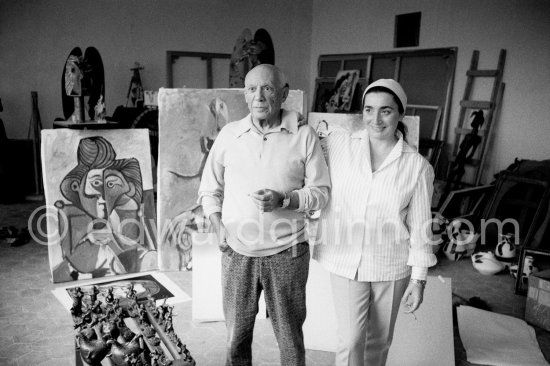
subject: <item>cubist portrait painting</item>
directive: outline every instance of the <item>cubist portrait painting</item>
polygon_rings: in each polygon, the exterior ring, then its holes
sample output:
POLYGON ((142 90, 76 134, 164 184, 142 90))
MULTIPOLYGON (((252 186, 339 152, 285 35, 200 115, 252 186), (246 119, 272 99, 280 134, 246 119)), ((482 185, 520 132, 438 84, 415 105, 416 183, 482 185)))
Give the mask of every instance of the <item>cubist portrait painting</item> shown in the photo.
POLYGON ((126 130, 81 130, 59 129, 42 131, 42 159, 46 200, 49 255, 53 283, 145 271, 158 268, 158 255, 156 241, 156 220, 151 169, 151 159, 148 132, 140 129, 126 130))

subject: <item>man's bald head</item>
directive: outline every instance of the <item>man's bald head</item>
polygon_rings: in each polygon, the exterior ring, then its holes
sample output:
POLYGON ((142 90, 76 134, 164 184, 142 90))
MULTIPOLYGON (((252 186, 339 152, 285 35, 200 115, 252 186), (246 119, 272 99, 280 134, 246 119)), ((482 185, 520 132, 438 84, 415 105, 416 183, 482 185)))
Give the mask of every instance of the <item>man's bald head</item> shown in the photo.
POLYGON ((269 64, 261 64, 256 66, 248 72, 245 78, 245 86, 246 84, 246 80, 250 77, 254 76, 261 73, 270 73, 273 77, 277 84, 276 86, 280 88, 289 87, 287 80, 286 75, 276 66, 269 64))

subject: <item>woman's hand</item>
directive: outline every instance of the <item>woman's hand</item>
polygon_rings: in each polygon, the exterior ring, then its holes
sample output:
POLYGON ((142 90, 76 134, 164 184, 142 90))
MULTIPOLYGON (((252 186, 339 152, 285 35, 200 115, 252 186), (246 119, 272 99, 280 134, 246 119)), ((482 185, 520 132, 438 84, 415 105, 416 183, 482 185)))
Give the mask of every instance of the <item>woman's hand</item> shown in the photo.
POLYGON ((420 283, 413 282, 409 282, 402 299, 402 305, 406 307, 405 313, 412 313, 416 311, 420 306, 423 300, 424 285, 420 283))

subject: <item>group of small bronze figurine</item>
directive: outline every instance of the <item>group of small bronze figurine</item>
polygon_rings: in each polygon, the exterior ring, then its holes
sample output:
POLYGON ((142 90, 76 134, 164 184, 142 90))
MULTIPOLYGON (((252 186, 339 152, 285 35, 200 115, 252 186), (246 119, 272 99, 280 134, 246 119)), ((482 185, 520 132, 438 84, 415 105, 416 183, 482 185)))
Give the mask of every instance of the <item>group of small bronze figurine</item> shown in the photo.
POLYGON ((76 335, 76 347, 85 363, 92 366, 110 364, 116 366, 194 366, 195 362, 186 346, 176 334, 173 328, 173 307, 166 304, 166 298, 163 304, 157 306, 155 299, 150 296, 146 299, 137 299, 135 288, 131 284, 127 289, 124 305, 120 305, 120 299, 113 296, 113 288, 109 287, 102 295, 103 301, 98 297, 100 291, 97 286, 93 286, 90 293, 85 294, 79 286, 70 290, 73 301, 71 309, 76 335), (135 334, 128 326, 129 324, 134 330, 139 329, 135 334), (167 356, 165 349, 169 352, 171 357, 167 356))

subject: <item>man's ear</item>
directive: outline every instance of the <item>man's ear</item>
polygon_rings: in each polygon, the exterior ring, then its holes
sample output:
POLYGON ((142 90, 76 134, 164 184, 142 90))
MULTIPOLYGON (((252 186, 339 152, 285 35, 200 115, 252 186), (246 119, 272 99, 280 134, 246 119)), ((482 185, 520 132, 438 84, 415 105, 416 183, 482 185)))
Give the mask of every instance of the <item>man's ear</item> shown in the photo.
POLYGON ((282 94, 282 101, 280 102, 284 102, 288 96, 289 92, 289 85, 288 83, 283 87, 282 94))

